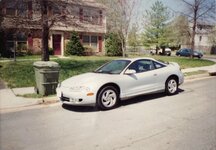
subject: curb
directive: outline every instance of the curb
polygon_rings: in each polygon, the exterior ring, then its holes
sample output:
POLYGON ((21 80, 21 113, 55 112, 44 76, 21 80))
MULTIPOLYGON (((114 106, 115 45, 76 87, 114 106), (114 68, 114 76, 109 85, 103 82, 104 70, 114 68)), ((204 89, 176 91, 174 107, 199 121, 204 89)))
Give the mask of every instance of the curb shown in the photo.
POLYGON ((59 102, 58 98, 55 96, 51 96, 53 97, 44 97, 40 100, 38 101, 40 105, 41 104, 50 104, 59 102))
POLYGON ((33 108, 40 108, 44 106, 45 107, 47 105, 58 104, 59 102, 60 101, 56 99, 58 98, 54 96, 52 97, 47 97, 36 100, 37 101, 33 104, 26 104, 18 106, 7 107, 1 108, 0 109, 0 114, 9 112, 13 112, 18 111, 25 110, 33 108))

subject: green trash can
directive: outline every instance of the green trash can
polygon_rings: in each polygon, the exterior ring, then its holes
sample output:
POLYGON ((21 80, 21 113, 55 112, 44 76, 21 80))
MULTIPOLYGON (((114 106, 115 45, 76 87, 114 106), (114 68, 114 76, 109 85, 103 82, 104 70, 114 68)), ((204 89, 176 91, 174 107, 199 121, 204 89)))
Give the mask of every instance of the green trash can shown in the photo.
POLYGON ((45 95, 51 95, 56 93, 56 88, 58 84, 59 74, 60 67, 58 63, 51 61, 38 61, 33 64, 35 72, 36 85, 35 89, 38 94, 45 95))

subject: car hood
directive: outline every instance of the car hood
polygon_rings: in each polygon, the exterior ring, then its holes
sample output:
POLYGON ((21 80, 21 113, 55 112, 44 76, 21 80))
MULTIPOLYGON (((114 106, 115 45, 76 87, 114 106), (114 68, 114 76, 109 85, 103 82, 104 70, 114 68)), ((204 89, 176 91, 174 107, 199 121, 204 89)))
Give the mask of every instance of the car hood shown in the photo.
POLYGON ((63 87, 67 87, 80 86, 87 86, 93 84, 91 83, 100 82, 106 82, 109 78, 109 80, 113 78, 111 77, 114 75, 106 74, 99 73, 95 73, 91 72, 93 73, 86 73, 79 75, 74 76, 63 81, 61 84, 63 87))

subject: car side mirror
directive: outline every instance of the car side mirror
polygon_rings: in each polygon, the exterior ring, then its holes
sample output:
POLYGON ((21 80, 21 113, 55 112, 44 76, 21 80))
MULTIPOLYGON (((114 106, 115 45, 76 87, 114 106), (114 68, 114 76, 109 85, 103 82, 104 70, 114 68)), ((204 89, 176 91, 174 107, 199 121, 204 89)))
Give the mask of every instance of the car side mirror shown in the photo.
POLYGON ((125 74, 130 75, 135 74, 137 72, 133 69, 127 69, 125 72, 125 74))

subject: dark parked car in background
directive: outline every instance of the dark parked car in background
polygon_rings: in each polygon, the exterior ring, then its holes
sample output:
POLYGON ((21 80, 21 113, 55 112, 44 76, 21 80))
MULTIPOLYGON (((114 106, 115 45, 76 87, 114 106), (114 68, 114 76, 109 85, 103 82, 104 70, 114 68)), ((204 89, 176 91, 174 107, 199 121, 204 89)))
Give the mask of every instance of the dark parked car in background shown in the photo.
POLYGON ((181 56, 190 57, 191 54, 193 54, 193 57, 202 58, 203 56, 204 55, 200 52, 196 51, 197 50, 191 51, 193 50, 188 48, 185 48, 178 50, 176 53, 177 56, 181 56))

